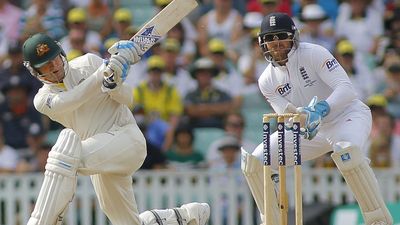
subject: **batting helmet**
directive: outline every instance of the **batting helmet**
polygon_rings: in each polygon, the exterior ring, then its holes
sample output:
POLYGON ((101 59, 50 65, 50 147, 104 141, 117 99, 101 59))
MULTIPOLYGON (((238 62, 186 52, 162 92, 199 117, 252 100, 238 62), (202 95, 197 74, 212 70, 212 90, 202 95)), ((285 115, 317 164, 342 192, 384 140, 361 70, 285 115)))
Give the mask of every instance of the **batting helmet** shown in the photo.
POLYGON ((61 48, 57 42, 47 35, 42 33, 38 33, 27 39, 23 45, 23 57, 25 62, 29 62, 29 65, 35 68, 39 68, 56 57, 60 54, 64 54, 61 48))
POLYGON ((263 51, 265 56, 268 61, 273 61, 272 57, 269 53, 266 43, 267 42, 278 40, 284 40, 290 38, 293 42, 292 49, 293 47, 297 48, 298 42, 298 31, 291 17, 284 13, 275 12, 267 15, 262 20, 260 28, 260 32, 258 36, 259 44, 263 51))

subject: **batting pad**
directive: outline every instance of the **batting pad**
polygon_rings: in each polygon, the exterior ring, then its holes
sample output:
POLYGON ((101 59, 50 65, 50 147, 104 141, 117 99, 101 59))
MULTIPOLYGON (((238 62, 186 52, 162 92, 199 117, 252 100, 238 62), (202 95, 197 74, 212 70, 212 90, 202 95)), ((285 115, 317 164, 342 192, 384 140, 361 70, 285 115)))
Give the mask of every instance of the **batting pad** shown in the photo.
MULTIPOLYGON (((254 199, 259 210, 262 218, 266 215, 263 215, 264 211, 264 185, 263 181, 264 181, 263 167, 261 163, 258 158, 246 152, 242 147, 241 152, 241 168, 244 175, 248 184, 254 199)), ((273 209, 273 218, 268 218, 266 219, 271 220, 274 222, 271 224, 279 224, 279 209, 278 205, 279 205, 276 195, 275 190, 268 190, 274 193, 270 194, 274 198, 272 203, 269 203, 273 209)), ((271 188, 276 186, 272 183, 272 179, 267 179, 268 182, 271 182, 271 188)))
POLYGON ((80 162, 79 158, 81 154, 81 140, 72 129, 63 129, 60 134, 55 145, 54 145, 49 153, 46 166, 45 177, 34 209, 28 222, 28 225, 48 225, 61 224, 63 215, 69 203, 72 199, 75 191, 77 180, 77 169, 80 162))
POLYGON ((374 174, 366 159, 363 155, 358 147, 352 146, 350 142, 338 142, 334 147, 334 151, 331 156, 353 193, 361 209, 366 225, 372 225, 377 222, 386 222, 382 224, 393 225, 393 220, 384 202, 379 190, 378 183, 374 174))

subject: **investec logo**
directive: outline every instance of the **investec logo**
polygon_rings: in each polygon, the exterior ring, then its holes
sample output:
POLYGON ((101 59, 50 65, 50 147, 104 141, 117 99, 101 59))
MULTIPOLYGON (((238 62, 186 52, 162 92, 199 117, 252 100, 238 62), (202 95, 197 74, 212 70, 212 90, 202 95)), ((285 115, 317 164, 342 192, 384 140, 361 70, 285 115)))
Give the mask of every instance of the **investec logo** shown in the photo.
POLYGON ((286 83, 286 84, 281 85, 276 88, 276 92, 278 92, 281 96, 285 96, 290 93, 290 92, 292 88, 290 85, 290 83, 286 83))

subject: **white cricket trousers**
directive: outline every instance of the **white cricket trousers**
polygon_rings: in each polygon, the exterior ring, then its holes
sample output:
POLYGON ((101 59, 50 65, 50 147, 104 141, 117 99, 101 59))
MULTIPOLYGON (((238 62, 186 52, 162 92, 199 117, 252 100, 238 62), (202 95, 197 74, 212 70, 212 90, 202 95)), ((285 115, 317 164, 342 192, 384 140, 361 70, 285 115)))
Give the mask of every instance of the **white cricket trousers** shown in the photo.
POLYGON ((141 225, 139 214, 134 196, 132 181, 132 174, 140 168, 143 163, 147 153, 145 139, 142 133, 136 124, 129 124, 122 127, 115 126, 106 133, 97 134, 83 141, 82 142, 82 166, 78 169, 78 173, 85 175, 90 175, 98 200, 103 211, 114 225, 141 225))

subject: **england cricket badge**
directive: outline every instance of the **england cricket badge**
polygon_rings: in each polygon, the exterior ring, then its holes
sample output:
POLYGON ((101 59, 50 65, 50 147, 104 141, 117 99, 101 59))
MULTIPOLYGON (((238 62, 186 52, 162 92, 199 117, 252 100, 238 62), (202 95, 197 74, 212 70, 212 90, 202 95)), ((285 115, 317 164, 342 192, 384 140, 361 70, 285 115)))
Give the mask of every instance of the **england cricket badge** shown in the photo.
POLYGON ((161 37, 161 36, 156 33, 158 33, 154 25, 147 28, 141 33, 137 35, 135 35, 133 41, 139 45, 142 51, 144 51, 144 52, 156 43, 161 37))

